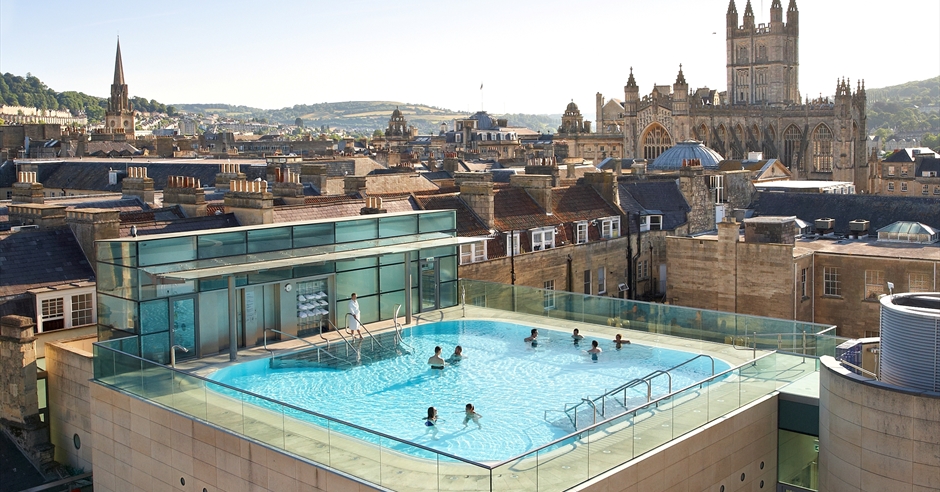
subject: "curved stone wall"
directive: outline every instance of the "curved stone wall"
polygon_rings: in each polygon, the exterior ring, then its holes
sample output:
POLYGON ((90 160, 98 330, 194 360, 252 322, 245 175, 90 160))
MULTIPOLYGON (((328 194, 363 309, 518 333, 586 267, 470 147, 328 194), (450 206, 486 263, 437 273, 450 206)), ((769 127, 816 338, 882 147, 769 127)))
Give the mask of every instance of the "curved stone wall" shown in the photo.
POLYGON ((940 491, 940 393, 923 392, 892 386, 849 372, 832 357, 822 357, 820 370, 819 491, 890 491, 899 490, 940 491))

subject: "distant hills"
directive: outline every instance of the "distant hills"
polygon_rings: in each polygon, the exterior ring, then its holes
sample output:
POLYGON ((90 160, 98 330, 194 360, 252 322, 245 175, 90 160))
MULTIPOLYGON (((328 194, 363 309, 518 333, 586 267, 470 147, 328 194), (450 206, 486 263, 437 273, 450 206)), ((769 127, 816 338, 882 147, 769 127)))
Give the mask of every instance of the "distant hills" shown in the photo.
MULTIPOLYGON (((221 117, 247 120, 251 119, 271 123, 294 124, 299 117, 305 127, 314 128, 341 128, 348 131, 371 134, 374 129, 383 130, 387 128, 391 113, 397 108, 402 112, 409 125, 416 126, 421 134, 437 133, 441 123, 447 123, 452 129, 451 120, 467 117, 467 113, 427 105, 389 101, 349 101, 343 102, 300 105, 272 110, 222 104, 182 104, 177 106, 181 111, 208 116, 215 114, 221 117)), ((546 132, 555 130, 560 124, 560 115, 543 115, 512 114, 492 116, 507 118, 511 126, 524 126, 534 130, 546 132)))
MULTIPOLYGON (((437 133, 442 122, 450 125, 454 119, 466 117, 466 113, 427 105, 389 101, 353 101, 292 106, 278 109, 264 109, 224 104, 185 104, 169 105, 141 97, 133 97, 131 102, 137 111, 165 113, 172 116, 179 112, 249 121, 250 120, 277 124, 294 125, 298 118, 305 127, 318 129, 323 127, 348 130, 353 133, 370 134, 375 130, 385 130, 392 110, 399 108, 410 125, 416 126, 421 134, 437 133)), ((907 134, 940 133, 940 76, 931 79, 882 88, 868 89, 868 128, 870 134, 880 134, 885 137, 898 133, 907 134)), ((42 109, 70 110, 74 115, 84 111, 90 122, 102 121, 107 105, 107 99, 72 91, 56 92, 30 73, 23 77, 5 73, 0 79, 0 104, 36 107, 42 109)), ((494 117, 507 118, 511 126, 521 126, 544 132, 554 132, 560 124, 560 114, 545 115, 519 114, 494 115, 494 117)))

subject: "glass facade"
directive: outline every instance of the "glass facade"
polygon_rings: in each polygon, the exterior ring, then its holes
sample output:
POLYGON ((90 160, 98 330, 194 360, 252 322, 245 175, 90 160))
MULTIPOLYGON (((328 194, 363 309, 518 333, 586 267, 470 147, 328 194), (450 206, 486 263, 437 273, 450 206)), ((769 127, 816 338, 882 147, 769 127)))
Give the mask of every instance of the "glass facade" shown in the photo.
POLYGON ((364 324, 391 318, 410 292, 413 314, 422 311, 421 289, 430 287, 419 278, 419 262, 433 261, 435 268, 434 306, 447 307, 457 304, 457 262, 456 219, 454 211, 434 211, 374 215, 335 220, 243 227, 211 231, 126 238, 98 242, 98 340, 122 339, 120 344, 127 352, 161 364, 169 363, 171 346, 180 345, 190 351, 176 353, 179 358, 213 355, 230 348, 228 279, 234 278, 237 345, 250 346, 263 343, 264 332, 271 329, 302 337, 332 326, 344 328, 350 294, 357 293, 364 324), (406 271, 411 273, 411 286, 405 286, 406 271))

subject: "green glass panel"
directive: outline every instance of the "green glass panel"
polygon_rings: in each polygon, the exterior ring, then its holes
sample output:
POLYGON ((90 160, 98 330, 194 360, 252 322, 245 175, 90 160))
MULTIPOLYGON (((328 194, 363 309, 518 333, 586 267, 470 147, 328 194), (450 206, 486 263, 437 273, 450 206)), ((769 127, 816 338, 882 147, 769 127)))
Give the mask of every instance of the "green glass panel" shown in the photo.
POLYGON ((395 316, 395 311, 397 304, 402 306, 399 312, 400 318, 403 318, 406 314, 404 310, 405 298, 405 290, 394 292, 383 292, 380 297, 381 314, 380 319, 391 319, 395 316))
POLYGON ((334 223, 324 223, 322 224, 314 224, 298 226, 294 226, 293 231, 293 248, 300 248, 313 246, 333 244, 335 242, 334 237, 334 223))
POLYGON ((98 324, 110 329, 116 329, 128 332, 137 333, 139 323, 136 302, 122 299, 99 293, 97 297, 98 304, 97 308, 98 324))
POLYGON ((406 289, 404 282, 404 264, 399 264, 395 265, 380 266, 379 270, 380 282, 380 292, 387 292, 406 289))
POLYGON ((138 292, 138 280, 135 268, 126 267, 104 263, 99 263, 96 279, 98 292, 115 296, 127 299, 136 299, 138 292))
POLYGON ((335 272, 334 271, 334 263, 330 262, 325 264, 315 265, 308 265, 295 267, 293 270, 293 274, 294 278, 300 278, 323 275, 335 272))
POLYGON ((335 225, 335 231, 336 242, 339 243, 375 239, 378 237, 377 224, 377 219, 372 218, 368 219, 337 222, 335 225))
POLYGON ((249 284, 256 284, 281 281, 291 279, 292 277, 292 268, 288 267, 289 268, 284 268, 264 271, 256 273, 249 274, 248 278, 249 284))
POLYGON ((188 237, 179 237, 145 241, 138 242, 139 265, 144 266, 190 261, 196 259, 196 236, 190 236, 188 237))
POLYGON ((440 257, 439 272, 441 282, 443 282, 457 279, 457 258, 453 255, 448 257, 440 257))
POLYGON ((342 261, 336 262, 336 271, 338 272, 356 270, 365 268, 376 267, 376 258, 372 257, 370 258, 361 258, 348 261, 342 261))
POLYGON ((133 242, 117 241, 103 241, 96 243, 97 261, 128 266, 137 266, 137 244, 133 242))
POLYGON ((420 250, 419 254, 419 258, 423 259, 430 258, 437 258, 451 256, 456 256, 457 252, 456 247, 452 246, 445 246, 441 247, 420 250))
POLYGON ((200 259, 239 255, 246 253, 246 238, 244 232, 232 232, 225 233, 202 235, 198 236, 198 255, 200 259))
POLYGON ((379 261, 380 265, 384 265, 399 264, 404 262, 404 253, 400 254, 392 254, 384 255, 379 257, 379 261))
POLYGON ((351 293, 355 292, 360 296, 372 295, 378 293, 378 288, 377 269, 365 269, 348 272, 341 272, 336 274, 335 281, 337 288, 337 295, 343 298, 348 298, 351 293))
POLYGON ((418 215, 406 215, 404 216, 383 217, 379 219, 379 237, 384 238, 406 235, 415 234, 418 232, 418 215))
POLYGON ((141 321, 141 334, 150 334, 169 330, 169 316, 168 303, 166 299, 162 299, 154 301, 140 303, 141 321))
POLYGON ((458 304, 458 283, 454 280, 449 282, 441 282, 439 291, 440 299, 440 307, 443 308, 454 306, 458 304))
POLYGON ((456 213, 453 211, 442 211, 444 212, 425 213, 419 215, 419 228, 421 233, 436 232, 444 232, 456 230, 456 213))
POLYGON ((196 282, 194 280, 180 281, 172 281, 175 283, 164 283, 158 284, 154 283, 154 278, 142 270, 137 270, 140 282, 139 291, 141 300, 160 298, 196 292, 195 291, 196 282))
POLYGON ((282 227, 280 228, 275 228, 252 230, 248 230, 248 253, 254 253, 279 250, 290 250, 292 246, 291 227, 282 227))

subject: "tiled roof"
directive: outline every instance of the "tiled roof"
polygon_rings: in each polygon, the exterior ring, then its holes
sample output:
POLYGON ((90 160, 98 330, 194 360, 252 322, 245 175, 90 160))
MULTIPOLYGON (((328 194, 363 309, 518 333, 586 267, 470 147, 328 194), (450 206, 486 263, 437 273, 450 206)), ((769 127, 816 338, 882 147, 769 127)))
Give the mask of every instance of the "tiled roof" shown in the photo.
POLYGON ((920 222, 934 228, 940 228, 940 199, 915 197, 802 193, 779 193, 758 191, 752 206, 756 215, 796 216, 804 221, 811 222, 818 218, 832 218, 836 220, 835 233, 849 233, 849 221, 857 219, 870 220, 870 232, 900 221, 920 222))
MULTIPOLYGON (((619 182, 620 206, 629 213, 648 214, 652 213, 663 215, 663 230, 673 230, 687 222, 687 213, 692 210, 674 180, 663 181, 619 182), (638 205, 642 209, 637 209, 638 205)), ((630 220, 631 232, 636 232, 635 223, 630 220)))
POLYGON ((568 222, 590 220, 604 217, 619 216, 620 212, 602 198, 591 186, 571 186, 562 188, 556 188, 552 189, 553 214, 561 222, 568 222))
POLYGON ((24 293, 29 289, 88 280, 96 276, 74 236, 69 228, 57 228, 46 230, 27 230, 15 233, 0 234, 0 297, 15 295, 24 293))
POLYGON ((122 224, 127 223, 134 223, 156 221, 161 221, 172 220, 185 217, 178 205, 176 206, 140 211, 121 211, 120 218, 122 224))
POLYGON ((561 221, 551 215, 546 215, 545 211, 522 188, 512 187, 496 187, 494 191, 494 212, 496 229, 501 231, 524 230, 557 225, 561 221))
POLYGON ((188 232, 232 227, 236 227, 240 225, 233 214, 221 214, 219 215, 210 215, 203 217, 182 218, 174 220, 164 220, 148 221, 133 223, 122 223, 120 231, 120 237, 130 237, 130 228, 135 225, 138 236, 158 234, 188 232))

